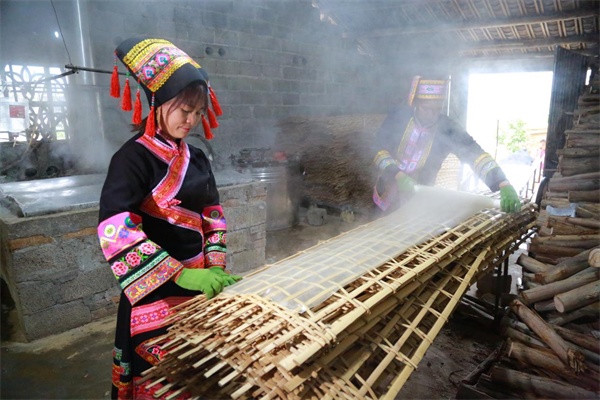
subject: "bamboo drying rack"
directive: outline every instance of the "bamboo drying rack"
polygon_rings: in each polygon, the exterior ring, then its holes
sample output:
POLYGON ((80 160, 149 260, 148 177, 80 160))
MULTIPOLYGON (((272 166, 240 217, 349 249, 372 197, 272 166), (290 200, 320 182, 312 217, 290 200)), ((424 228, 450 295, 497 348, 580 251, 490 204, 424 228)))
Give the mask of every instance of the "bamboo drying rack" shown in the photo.
MULTIPOLYGON (((224 292, 210 300, 199 296, 179 306, 168 334, 156 340, 166 351, 166 355, 159 365, 148 370, 143 380, 164 385, 156 396, 175 390, 168 398, 175 398, 184 391, 199 396, 240 399, 361 399, 394 398, 412 373, 466 291, 480 276, 503 262, 531 232, 535 219, 535 210, 527 205, 517 214, 505 214, 493 209, 484 209, 458 225, 418 245, 413 246, 339 288, 322 302, 299 313, 262 296, 224 292)), ((304 252, 318 252, 325 244, 320 244, 304 252)), ((353 231, 332 239, 328 243, 339 241, 353 231)), ((243 280, 251 281, 258 275, 253 274, 243 280)))

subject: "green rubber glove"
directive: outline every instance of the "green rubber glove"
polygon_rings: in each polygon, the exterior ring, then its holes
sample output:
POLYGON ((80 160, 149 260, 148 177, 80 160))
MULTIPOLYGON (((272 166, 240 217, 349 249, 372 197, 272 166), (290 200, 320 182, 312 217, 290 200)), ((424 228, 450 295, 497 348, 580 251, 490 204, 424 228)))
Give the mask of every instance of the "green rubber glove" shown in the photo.
POLYGON ((521 203, 518 195, 516 191, 512 185, 508 185, 500 188, 501 203, 500 201, 501 209, 503 212, 512 213, 520 210, 521 203))
POLYGON ((398 172, 395 176, 396 181, 397 185, 399 191, 404 192, 414 192, 415 182, 412 178, 403 172, 398 172))
POLYGON ((174 282, 181 287, 189 290, 202 291, 208 299, 209 299, 221 292, 226 285, 222 276, 218 273, 212 271, 214 267, 210 269, 194 269, 184 268, 179 276, 174 282))
POLYGON ((242 276, 230 274, 224 271, 224 269, 220 267, 212 267, 211 266, 210 271, 215 273, 221 277, 223 279, 225 288, 227 286, 228 286, 232 285, 237 282, 241 280, 242 280, 242 276))

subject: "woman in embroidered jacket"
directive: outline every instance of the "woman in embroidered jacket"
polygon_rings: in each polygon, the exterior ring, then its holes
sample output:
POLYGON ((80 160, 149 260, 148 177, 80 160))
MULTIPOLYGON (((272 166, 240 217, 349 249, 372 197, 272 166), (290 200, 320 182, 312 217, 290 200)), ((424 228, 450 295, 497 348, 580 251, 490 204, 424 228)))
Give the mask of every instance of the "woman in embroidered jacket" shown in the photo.
POLYGON ((447 96, 447 82, 443 80, 429 80, 416 76, 412 82, 407 105, 401 106, 390 113, 384 121, 376 136, 374 152, 376 152, 373 162, 378 171, 378 178, 373 194, 373 200, 380 209, 388 212, 398 208, 405 194, 411 194, 415 183, 433 185, 443 162, 450 153, 454 154, 463 162, 469 165, 480 179, 493 191, 500 190, 502 211, 514 212, 520 209, 520 200, 515 190, 506 177, 502 170, 490 154, 486 153, 470 135, 455 122, 441 113, 447 96))
MULTIPOLYGON (((111 94, 118 98, 120 90, 116 62, 120 59, 145 92, 151 107, 149 115, 142 121, 138 90, 133 125, 138 133, 124 144, 112 157, 101 195, 98 232, 102 250, 122 290, 119 306, 113 355, 112 398, 150 398, 162 385, 147 388, 137 382, 142 372, 159 362, 163 352, 158 344, 147 344, 154 338, 166 332, 165 318, 169 316, 173 307, 202 292, 209 298, 242 278, 225 272, 226 250, 226 223, 209 160, 202 151, 189 145, 183 140, 196 125, 202 122, 207 140, 213 136, 209 128, 218 126, 215 114, 221 115, 220 107, 208 81, 207 75, 193 59, 165 39, 131 38, 116 48, 111 94)), ((127 78, 122 105, 124 110, 131 109, 129 83, 127 78)))

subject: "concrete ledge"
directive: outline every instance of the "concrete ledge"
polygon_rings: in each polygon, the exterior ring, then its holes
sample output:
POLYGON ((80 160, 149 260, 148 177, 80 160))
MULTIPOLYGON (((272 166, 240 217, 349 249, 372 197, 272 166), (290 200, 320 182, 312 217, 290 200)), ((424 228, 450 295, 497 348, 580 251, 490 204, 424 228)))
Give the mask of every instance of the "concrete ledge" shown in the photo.
MULTIPOLYGON (((32 217, 18 217, 9 210, 0 207, 0 264, 1 276, 7 284, 16 309, 14 341, 30 341, 65 331, 111 315, 115 315, 120 290, 101 252, 96 232, 99 208, 95 207, 32 217)), ((225 175, 222 181, 225 186, 218 186, 228 225, 228 269, 239 274, 265 265, 266 228, 266 186, 236 173, 225 175)))

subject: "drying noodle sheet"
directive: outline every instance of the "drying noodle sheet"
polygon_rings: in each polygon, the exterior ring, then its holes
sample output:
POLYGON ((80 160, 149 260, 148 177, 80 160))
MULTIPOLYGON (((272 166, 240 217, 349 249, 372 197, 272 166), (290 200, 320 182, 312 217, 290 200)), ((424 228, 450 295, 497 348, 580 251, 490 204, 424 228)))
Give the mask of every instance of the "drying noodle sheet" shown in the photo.
POLYGON ((498 201, 486 196, 431 187, 417 186, 414 196, 395 212, 336 237, 334 241, 327 241, 317 245, 319 251, 300 252, 252 275, 252 279, 243 280, 224 290, 231 294, 249 294, 262 296, 294 312, 301 313, 321 303, 334 293, 359 277, 396 257, 412 246, 418 245, 459 224, 483 209, 498 207, 498 201))

